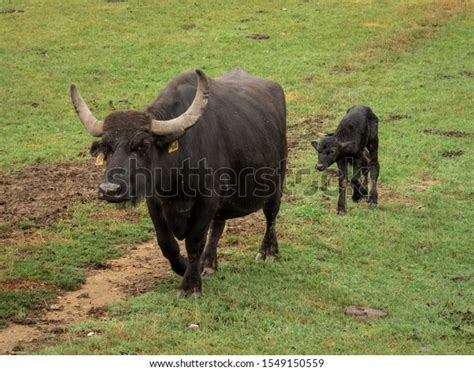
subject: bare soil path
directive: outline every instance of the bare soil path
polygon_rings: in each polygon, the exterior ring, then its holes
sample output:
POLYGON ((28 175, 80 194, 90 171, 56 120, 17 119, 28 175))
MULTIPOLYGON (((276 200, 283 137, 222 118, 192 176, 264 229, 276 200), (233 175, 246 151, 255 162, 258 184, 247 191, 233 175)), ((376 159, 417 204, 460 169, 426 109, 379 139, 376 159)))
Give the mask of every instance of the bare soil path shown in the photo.
POLYGON ((103 268, 91 271, 86 282, 79 290, 65 293, 59 297, 57 302, 41 313, 37 313, 19 323, 15 323, 0 331, 0 354, 14 354, 21 343, 38 341, 42 338, 51 334, 64 332, 66 326, 92 317, 105 319, 107 315, 105 307, 111 304, 148 290, 171 275, 169 265, 154 240, 130 248, 129 252, 120 258, 109 260, 103 268))

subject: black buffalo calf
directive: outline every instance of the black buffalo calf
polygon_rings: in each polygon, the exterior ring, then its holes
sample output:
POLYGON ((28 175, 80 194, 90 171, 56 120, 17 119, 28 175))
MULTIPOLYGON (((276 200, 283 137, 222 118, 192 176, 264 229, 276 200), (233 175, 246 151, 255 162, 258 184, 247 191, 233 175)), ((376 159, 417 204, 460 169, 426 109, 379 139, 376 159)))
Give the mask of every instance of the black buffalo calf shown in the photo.
POLYGON ((318 151, 317 170, 323 171, 336 161, 339 169, 339 187, 338 214, 344 216, 346 209, 347 166, 352 163, 354 175, 352 179, 353 193, 352 200, 357 201, 368 196, 369 208, 375 208, 378 202, 377 181, 379 173, 378 150, 378 118, 370 108, 365 106, 355 106, 349 109, 337 128, 334 134, 330 134, 318 142, 314 141, 310 144, 318 151), (368 192, 367 177, 370 170, 371 185, 370 194, 368 192))

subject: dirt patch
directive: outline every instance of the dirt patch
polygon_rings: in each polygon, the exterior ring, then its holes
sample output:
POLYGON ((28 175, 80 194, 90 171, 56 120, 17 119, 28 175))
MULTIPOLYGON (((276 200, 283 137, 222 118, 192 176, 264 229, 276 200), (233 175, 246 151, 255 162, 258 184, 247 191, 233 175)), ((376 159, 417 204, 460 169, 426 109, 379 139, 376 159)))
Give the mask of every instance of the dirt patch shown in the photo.
POLYGON ((381 203, 386 203, 390 202, 402 205, 408 207, 413 207, 417 204, 415 200, 407 195, 402 193, 397 190, 387 186, 387 185, 378 181, 378 189, 379 199, 381 203))
POLYGON ((468 310, 464 312, 457 312, 461 319, 463 321, 469 324, 470 325, 474 325, 474 312, 472 312, 469 310, 468 310))
POLYGON ((184 24, 180 27, 184 30, 190 30, 197 27, 196 26, 196 25, 192 23, 186 23, 188 24, 184 24))
POLYGON ((303 82, 306 84, 310 84, 310 85, 314 84, 317 80, 317 76, 312 74, 308 76, 303 79, 303 82))
POLYGON ((344 313, 360 319, 378 319, 383 318, 387 316, 387 314, 385 311, 368 307, 358 306, 348 306, 344 308, 344 313))
POLYGON ((270 36, 268 34, 262 33, 253 33, 255 34, 248 35, 247 38, 249 38, 257 40, 266 40, 270 39, 270 36))
POLYGON ((430 187, 441 184, 440 183, 440 181, 436 178, 429 176, 424 178, 423 178, 421 182, 413 186, 415 189, 416 190, 420 192, 426 192, 430 187))
POLYGON ((314 114, 316 115, 311 115, 306 117, 298 124, 299 126, 304 125, 308 125, 321 124, 327 122, 327 121, 335 119, 336 116, 331 114, 314 114))
POLYGON ((448 158, 453 158, 462 156, 466 153, 462 150, 458 150, 456 151, 446 151, 442 153, 442 156, 448 158))
POLYGON ((324 127, 327 122, 334 120, 336 116, 331 114, 315 114, 306 117, 301 121, 289 127, 288 128, 287 138, 288 142, 288 148, 290 151, 301 145, 308 146, 310 145, 310 141, 322 136, 325 134, 324 127), (303 137, 305 140, 301 141, 303 137))
POLYGON ((258 211, 247 216, 243 218, 232 219, 227 221, 225 231, 224 233, 230 233, 239 235, 243 235, 251 233, 254 234, 261 234, 262 238, 265 231, 265 219, 262 211, 258 211))
POLYGON ((466 282, 470 281, 471 276, 456 276, 451 278, 451 280, 454 282, 466 282))
POLYGON ((426 128, 428 129, 424 129, 424 133, 449 137, 471 137, 473 133, 469 133, 462 131, 447 131, 431 128, 426 128))
POLYGON ((79 163, 45 164, 30 166, 20 172, 0 173, 0 239, 8 238, 14 231, 42 228, 52 224, 61 218, 67 215, 72 205, 78 202, 83 203, 96 200, 97 186, 103 173, 103 169, 94 165, 93 161, 79 163))
POLYGON ((438 75, 440 79, 447 80, 451 80, 456 78, 455 76, 446 74, 442 74, 438 75))
POLYGON ((4 9, 0 9, 0 14, 7 14, 20 13, 24 13, 24 10, 11 8, 8 8, 4 9))
POLYGON ((289 91, 285 93, 285 99, 287 102, 300 101, 305 97, 298 92, 296 91, 289 91))
POLYGON ((369 28, 387 28, 388 26, 387 24, 376 22, 367 22, 363 23, 363 26, 369 28))
POLYGON ((58 291, 58 288, 51 284, 46 282, 37 280, 19 279, 12 280, 8 280, 0 282, 0 290, 7 291, 13 291, 34 290, 43 290, 58 291))
POLYGON ((385 118, 385 121, 388 122, 399 121, 405 119, 410 119, 413 117, 407 114, 391 114, 385 118))
MULTIPOLYGON (((59 294, 58 301, 42 312, 28 318, 17 319, 15 323, 0 331, 0 354, 7 354, 14 353, 20 343, 38 341, 47 336, 68 331, 64 328, 73 323, 84 320, 89 317, 104 319, 108 319, 108 313, 105 307, 133 295, 147 291, 170 276, 169 263, 162 255, 160 250, 155 242, 149 242, 129 248, 129 253, 121 258, 110 260, 106 266, 96 270, 91 270, 86 282, 80 290, 59 294)), ((24 289, 37 288, 46 286, 37 281, 18 280, 1 283, 2 285, 15 289, 24 289)))
POLYGON ((463 76, 472 78, 473 76, 474 78, 474 71, 470 71, 464 70, 466 71, 461 71, 460 75, 461 74, 463 76))
POLYGON ((332 72, 337 74, 338 73, 342 73, 347 74, 356 72, 356 69, 353 67, 349 65, 336 65, 332 67, 332 72))

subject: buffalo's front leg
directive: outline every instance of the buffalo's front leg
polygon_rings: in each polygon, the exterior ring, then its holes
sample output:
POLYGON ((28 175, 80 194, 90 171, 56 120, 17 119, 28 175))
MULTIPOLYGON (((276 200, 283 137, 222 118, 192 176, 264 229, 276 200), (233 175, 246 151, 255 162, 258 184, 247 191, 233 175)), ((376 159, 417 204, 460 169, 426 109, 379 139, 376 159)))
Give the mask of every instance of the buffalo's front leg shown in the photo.
POLYGON ((214 219, 210 227, 208 235, 206 244, 201 259, 201 275, 205 276, 214 274, 217 270, 217 246, 220 238, 224 230, 225 224, 225 220, 219 219, 214 219))
POLYGON ((180 297, 196 297, 200 295, 202 287, 201 282, 201 257, 206 243, 207 233, 214 215, 217 208, 212 204, 211 200, 197 200, 192 215, 188 222, 189 230, 186 234, 185 244, 188 258, 188 265, 184 275, 179 294, 180 297))
POLYGON ((346 198, 347 176, 347 167, 346 160, 343 158, 337 162, 339 170, 338 178, 339 180, 339 195, 337 209, 337 215, 345 215, 346 211, 346 198))
POLYGON ((159 200, 152 198, 148 198, 146 199, 149 212, 155 228, 158 242, 159 245, 164 257, 168 259, 174 272, 182 276, 185 274, 187 263, 187 259, 180 255, 179 246, 177 242, 169 228, 163 213, 161 202, 159 200))
POLYGON ((205 232, 202 236, 186 238, 186 247, 188 258, 188 266, 184 275, 179 293, 178 294, 179 297, 196 297, 200 296, 202 290, 200 261, 206 240, 205 232))

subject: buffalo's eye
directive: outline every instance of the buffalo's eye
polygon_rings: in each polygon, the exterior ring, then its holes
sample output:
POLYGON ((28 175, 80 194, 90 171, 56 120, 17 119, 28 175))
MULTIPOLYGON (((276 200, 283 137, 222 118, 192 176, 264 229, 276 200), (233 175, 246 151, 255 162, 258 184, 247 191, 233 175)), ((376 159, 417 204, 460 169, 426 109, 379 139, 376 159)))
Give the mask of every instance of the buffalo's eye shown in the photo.
POLYGON ((151 145, 151 141, 147 139, 145 139, 141 141, 136 143, 133 143, 131 149, 134 152, 143 152, 147 151, 150 147, 151 145))

